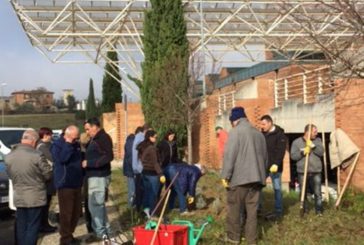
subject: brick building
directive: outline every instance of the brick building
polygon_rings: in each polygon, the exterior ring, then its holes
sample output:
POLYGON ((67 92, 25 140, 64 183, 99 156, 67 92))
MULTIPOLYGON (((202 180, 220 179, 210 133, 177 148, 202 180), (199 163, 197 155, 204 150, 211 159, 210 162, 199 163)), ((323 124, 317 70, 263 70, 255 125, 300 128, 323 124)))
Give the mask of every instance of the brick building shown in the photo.
POLYGON ((39 89, 31 90, 24 90, 12 92, 11 97, 11 103, 14 104, 21 105, 26 104, 30 104, 34 106, 34 108, 43 110, 44 109, 50 109, 53 103, 53 96, 54 92, 49 91, 44 88, 37 88, 39 89))
MULTIPOLYGON (((276 124, 284 128, 290 143, 296 138, 302 135, 304 126, 311 122, 317 125, 320 132, 320 137, 329 138, 329 134, 336 128, 342 128, 360 148, 364 150, 364 142, 361 137, 364 133, 364 127, 360 124, 364 119, 364 100, 359 96, 364 93, 364 81, 349 81, 350 86, 334 87, 338 82, 331 74, 329 67, 322 64, 290 64, 286 62, 264 62, 248 68, 233 69, 223 68, 217 80, 211 81, 206 77, 207 87, 213 86, 213 90, 207 97, 194 126, 193 136, 194 162, 199 162, 211 168, 217 169, 221 167, 222 160, 218 158, 217 147, 217 141, 214 129, 218 125, 230 130, 229 113, 231 108, 235 106, 243 106, 251 123, 258 127, 259 119, 263 114, 271 114, 276 124)), ((125 141, 125 132, 131 133, 136 127, 142 124, 143 118, 140 105, 136 104, 128 105, 128 119, 125 121, 125 112, 122 104, 116 105, 118 125, 118 156, 123 157, 122 145, 125 141)), ((353 177, 353 186, 364 191, 364 182, 361 177, 364 173, 364 158, 362 154, 353 177)), ((288 152, 287 152, 284 164, 283 182, 288 183, 291 179, 292 170, 288 152)), ((342 184, 345 178, 347 170, 343 170, 342 184)), ((335 180, 335 171, 331 171, 331 179, 335 180)))

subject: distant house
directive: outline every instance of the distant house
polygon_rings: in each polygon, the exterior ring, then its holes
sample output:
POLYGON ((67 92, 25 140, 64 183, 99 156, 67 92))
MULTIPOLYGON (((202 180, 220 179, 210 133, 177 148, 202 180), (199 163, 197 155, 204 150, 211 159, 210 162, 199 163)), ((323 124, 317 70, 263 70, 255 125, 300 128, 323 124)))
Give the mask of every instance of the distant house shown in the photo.
POLYGON ((54 92, 48 91, 47 89, 43 88, 38 88, 34 90, 28 90, 16 91, 11 94, 12 100, 11 98, 11 103, 13 104, 20 105, 29 104, 33 105, 36 109, 41 110, 46 110, 51 108, 53 103, 53 96, 54 92))

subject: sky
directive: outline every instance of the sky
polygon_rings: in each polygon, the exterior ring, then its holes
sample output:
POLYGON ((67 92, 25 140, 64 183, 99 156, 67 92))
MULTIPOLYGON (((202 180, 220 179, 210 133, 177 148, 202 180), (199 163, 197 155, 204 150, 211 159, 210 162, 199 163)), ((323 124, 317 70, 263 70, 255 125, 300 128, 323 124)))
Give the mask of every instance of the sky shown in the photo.
MULTIPOLYGON (((6 83, 6 86, 1 86, 3 89, 3 95, 8 96, 13 92, 19 90, 29 90, 43 87, 50 91, 55 92, 55 99, 61 98, 63 89, 73 89, 77 100, 87 99, 89 90, 89 81, 91 77, 94 82, 95 96, 101 100, 103 69, 99 66, 95 64, 55 64, 51 62, 34 48, 25 34, 11 5, 8 0, 0 0, 0 84, 6 83)), ((217 69, 213 71, 211 64, 207 61, 205 73, 219 72, 220 67, 249 66, 253 63, 243 63, 247 56, 242 56, 234 52, 218 51, 219 47, 215 47, 216 55, 223 57, 222 63, 218 64, 217 69)), ((138 98, 130 95, 126 92, 130 101, 138 100, 138 98)), ((257 58, 264 53, 257 52, 257 58)), ((253 48, 260 45, 252 45, 253 48)))
POLYGON ((25 89, 26 90, 34 89, 38 87, 43 87, 55 93, 56 99, 61 97, 63 89, 74 89, 74 94, 77 100, 86 99, 88 95, 90 77, 94 82, 95 94, 97 98, 101 98, 101 91, 103 71, 100 67, 94 64, 53 64, 33 47, 25 34, 9 1, 4 0, 0 0, 0 84, 6 83, 6 86, 2 86, 4 96, 9 96, 12 92, 25 89))

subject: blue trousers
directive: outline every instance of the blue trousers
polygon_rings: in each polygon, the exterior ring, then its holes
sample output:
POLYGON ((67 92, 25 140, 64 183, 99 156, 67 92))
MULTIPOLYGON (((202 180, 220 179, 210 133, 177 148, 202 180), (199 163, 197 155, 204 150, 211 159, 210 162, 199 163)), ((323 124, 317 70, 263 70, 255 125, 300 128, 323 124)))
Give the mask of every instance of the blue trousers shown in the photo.
POLYGON ((150 212, 151 210, 152 212, 156 204, 158 196, 160 185, 159 176, 155 175, 147 175, 143 174, 143 185, 144 189, 143 202, 143 208, 149 208, 150 212))
POLYGON ((25 208, 18 207, 16 213, 16 229, 17 229, 16 233, 18 245, 35 245, 37 244, 38 232, 40 227, 43 207, 25 208))
MULTIPOLYGON (((307 176, 307 182, 305 191, 304 196, 304 209, 307 213, 308 209, 307 200, 307 191, 309 187, 314 192, 315 204, 315 209, 316 213, 322 213, 323 209, 322 203, 321 182, 321 173, 308 173, 307 176)), ((302 189, 304 176, 303 172, 298 174, 298 179, 300 187, 301 191, 302 189)))
POLYGON ((89 209, 92 219, 92 227, 97 237, 102 238, 103 235, 111 235, 111 228, 108 220, 105 202, 106 191, 111 181, 111 176, 105 177, 88 177, 88 201, 89 209))
POLYGON ((274 190, 275 208, 275 211, 278 216, 284 215, 283 214, 283 203, 282 192, 281 177, 282 173, 276 172, 278 173, 270 173, 269 175, 272 181, 272 185, 274 190))
MULTIPOLYGON (((168 203, 168 207, 171 211, 174 208, 175 204, 175 200, 176 196, 177 196, 179 207, 179 209, 181 213, 187 210, 187 204, 186 200, 185 193, 183 193, 178 183, 178 176, 177 178, 173 184, 171 191, 170 198, 168 203)), ((173 165, 171 166, 167 166, 164 170, 164 175, 166 176, 167 180, 167 186, 170 185, 171 180, 174 178, 177 173, 177 172, 174 166, 173 165)))
POLYGON ((128 196, 128 205, 130 208, 134 206, 135 204, 135 181, 134 177, 127 177, 127 182, 128 194, 127 198, 128 196))

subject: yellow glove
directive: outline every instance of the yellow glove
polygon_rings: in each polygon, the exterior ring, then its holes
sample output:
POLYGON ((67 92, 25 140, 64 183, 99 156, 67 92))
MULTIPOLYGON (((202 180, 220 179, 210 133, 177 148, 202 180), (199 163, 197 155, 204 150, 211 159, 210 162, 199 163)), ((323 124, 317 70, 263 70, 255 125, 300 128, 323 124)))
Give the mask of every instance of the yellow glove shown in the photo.
POLYGON ((192 204, 194 201, 194 197, 188 197, 187 200, 188 204, 192 204))
POLYGON ((311 148, 309 145, 306 145, 303 151, 303 153, 306 157, 307 154, 310 154, 311 148))
POLYGON ((227 180, 226 179, 222 179, 221 181, 224 188, 228 188, 229 186, 229 184, 227 180))
POLYGON ((166 181, 166 179, 164 175, 160 176, 160 180, 159 178, 160 182, 160 183, 164 184, 166 181))
POLYGON ((270 167, 269 171, 272 173, 276 173, 278 170, 278 166, 275 164, 274 164, 270 167))
POLYGON ((312 147, 312 142, 309 138, 306 142, 306 147, 312 147))

